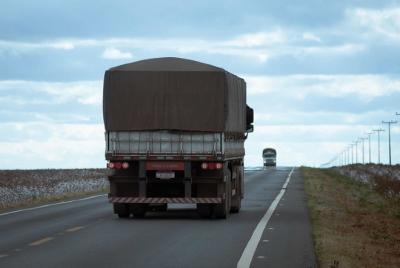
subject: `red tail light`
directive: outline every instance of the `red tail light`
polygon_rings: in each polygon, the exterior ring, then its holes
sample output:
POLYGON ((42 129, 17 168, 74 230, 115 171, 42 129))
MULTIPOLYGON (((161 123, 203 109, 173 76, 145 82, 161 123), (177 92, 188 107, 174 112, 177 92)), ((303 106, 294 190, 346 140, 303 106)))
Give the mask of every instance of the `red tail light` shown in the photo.
POLYGON ((113 169, 115 166, 113 162, 109 162, 107 165, 108 168, 113 169))
POLYGON ((129 167, 129 163, 127 162, 123 162, 122 165, 123 170, 124 169, 128 169, 129 167))
POLYGON ((129 167, 129 163, 127 162, 109 162, 107 165, 108 168, 111 169, 128 169, 129 167))
POLYGON ((204 170, 212 170, 216 169, 219 170, 223 168, 223 163, 219 163, 211 162, 207 163, 205 162, 201 164, 201 168, 204 170))
POLYGON ((215 163, 208 163, 208 169, 210 170, 214 170, 215 168, 215 163))
POLYGON ((115 165, 115 169, 121 169, 122 167, 122 163, 120 162, 116 162, 114 163, 115 165))
POLYGON ((201 166, 202 169, 206 170, 208 168, 208 164, 206 163, 202 163, 201 166))

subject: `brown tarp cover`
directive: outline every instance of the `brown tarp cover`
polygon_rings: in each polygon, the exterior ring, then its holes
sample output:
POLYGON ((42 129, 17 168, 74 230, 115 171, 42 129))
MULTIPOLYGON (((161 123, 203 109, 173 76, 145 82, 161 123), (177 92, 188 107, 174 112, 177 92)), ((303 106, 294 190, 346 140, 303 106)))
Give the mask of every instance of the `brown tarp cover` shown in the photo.
POLYGON ((244 80, 218 67, 190 60, 178 58, 156 58, 131 63, 112 68, 106 71, 104 80, 103 97, 103 114, 106 131, 172 130, 191 131, 226 132, 244 133, 246 126, 246 85, 244 80))

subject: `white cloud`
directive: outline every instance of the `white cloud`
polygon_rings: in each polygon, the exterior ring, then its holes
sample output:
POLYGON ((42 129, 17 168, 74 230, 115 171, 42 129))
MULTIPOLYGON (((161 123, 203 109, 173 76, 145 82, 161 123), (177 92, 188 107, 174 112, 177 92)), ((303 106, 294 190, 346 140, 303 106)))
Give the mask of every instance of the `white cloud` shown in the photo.
POLYGON ((60 168, 58 167, 69 168, 103 167, 104 159, 104 128, 102 124, 65 124, 37 123, 6 123, 0 124, 0 131, 12 134, 19 139, 5 141, 3 138, 0 142, 0 169, 23 168, 60 168), (18 159, 21 161, 16 161, 10 162, 9 159, 18 159))
POLYGON ((96 39, 67 39, 33 42, 20 42, 0 40, 0 51, 12 51, 16 53, 29 51, 35 49, 73 49, 85 47, 96 47, 103 48, 102 57, 108 59, 130 59, 134 56, 128 51, 137 50, 160 51, 172 51, 183 54, 196 53, 201 53, 232 56, 244 58, 263 63, 275 57, 286 56, 292 56, 299 57, 311 55, 345 55, 357 53, 365 49, 364 45, 346 41, 340 44, 322 44, 320 37, 315 33, 306 32, 299 35, 297 32, 290 29, 278 29, 278 30, 254 32, 255 33, 246 33, 224 39, 172 38, 118 38, 96 39), (312 46, 304 45, 304 40, 313 41, 317 43, 312 46))
POLYGON ((270 46, 287 42, 286 32, 285 34, 282 30, 276 30, 278 31, 252 33, 241 35, 231 40, 225 42, 225 44, 229 46, 244 47, 253 47, 266 46, 270 46))
MULTIPOLYGON (((51 95, 53 97, 43 96, 41 100, 39 96, 33 99, 29 98, 23 98, 23 95, 13 101, 21 105, 28 103, 54 102, 59 103, 63 103, 69 101, 76 101, 82 104, 91 105, 97 105, 101 104, 102 98, 102 81, 86 81, 64 82, 44 82, 36 81, 14 80, 0 80, 0 91, 12 91, 16 92, 20 91, 43 92, 51 95)), ((12 102, 12 98, 5 96, 0 98, 9 98, 12 102)))
POLYGON ((364 112, 356 112, 340 111, 340 107, 334 111, 307 111, 297 110, 290 108, 284 103, 281 110, 270 109, 269 107, 255 107, 256 109, 254 117, 255 124, 283 125, 294 124, 298 124, 311 125, 327 123, 330 124, 349 124, 353 125, 358 124, 358 125, 369 124, 379 122, 384 118, 389 118, 393 117, 393 111, 383 110, 386 107, 381 108, 382 110, 371 110, 364 112))
POLYGON ((317 55, 317 54, 334 55, 332 54, 339 55, 352 54, 360 52, 364 50, 365 50, 365 45, 359 44, 353 44, 349 43, 349 44, 338 45, 334 46, 317 46, 303 47, 298 49, 296 55, 302 54, 317 55))
POLYGON ((360 99, 366 102, 370 101, 377 97, 390 95, 395 92, 400 92, 400 77, 384 75, 300 75, 278 76, 259 76, 243 75, 247 83, 247 88, 250 95, 274 93, 278 93, 286 95, 290 95, 298 99, 302 99, 310 95, 320 95, 330 97, 340 97, 354 94, 360 99))
POLYGON ((310 41, 314 41, 320 43, 323 41, 315 34, 310 32, 306 32, 302 34, 302 38, 305 40, 310 41))
POLYGON ((358 24, 368 29, 374 33, 385 37, 391 39, 395 40, 400 41, 400 7, 395 8, 377 9, 366 9, 360 8, 346 11, 350 21, 354 21, 358 24))
POLYGON ((108 59, 113 59, 111 60, 120 59, 130 59, 134 56, 129 52, 122 52, 121 50, 114 48, 107 48, 103 51, 102 56, 103 58, 108 59))

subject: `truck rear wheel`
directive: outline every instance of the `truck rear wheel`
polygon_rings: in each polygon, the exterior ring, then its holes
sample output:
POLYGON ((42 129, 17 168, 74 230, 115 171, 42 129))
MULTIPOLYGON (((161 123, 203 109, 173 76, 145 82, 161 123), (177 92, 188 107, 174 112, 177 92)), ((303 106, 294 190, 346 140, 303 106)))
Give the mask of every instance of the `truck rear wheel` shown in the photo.
POLYGON ((236 177, 236 188, 235 195, 232 197, 231 204, 230 212, 233 213, 237 213, 240 211, 241 207, 241 194, 243 190, 242 188, 241 190, 243 177, 242 171, 243 170, 238 167, 235 167, 234 170, 236 177))
POLYGON ((114 203, 113 205, 114 211, 118 216, 120 218, 128 218, 130 215, 129 207, 128 204, 118 203, 114 203))
POLYGON ((137 218, 143 218, 145 215, 147 211, 147 204, 131 204, 130 206, 130 210, 134 217, 137 218))
POLYGON ((214 207, 214 216, 217 218, 225 219, 229 217, 229 215, 231 207, 231 197, 232 193, 231 180, 231 175, 230 171, 227 171, 227 179, 225 183, 225 198, 221 204, 216 204, 214 207))

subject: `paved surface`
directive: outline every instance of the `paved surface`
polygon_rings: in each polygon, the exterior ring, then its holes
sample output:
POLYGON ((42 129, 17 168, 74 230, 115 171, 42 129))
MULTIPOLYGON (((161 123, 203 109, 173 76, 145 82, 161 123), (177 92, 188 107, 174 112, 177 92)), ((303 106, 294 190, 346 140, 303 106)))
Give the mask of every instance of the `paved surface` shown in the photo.
MULTIPOLYGON (((119 219, 114 215, 104 196, 85 200, 6 215, 0 215, 0 267, 203 267, 236 267, 252 234, 274 200, 280 192, 292 168, 270 168, 266 170, 246 172, 245 187, 246 193, 241 212, 230 216, 228 220, 203 219, 198 216, 195 210, 176 206, 167 212, 149 213, 145 219, 119 219)), ((286 191, 264 229, 251 261, 251 267, 315 267, 315 260, 311 237, 310 225, 304 198, 303 181, 298 171, 294 170, 286 191)))

